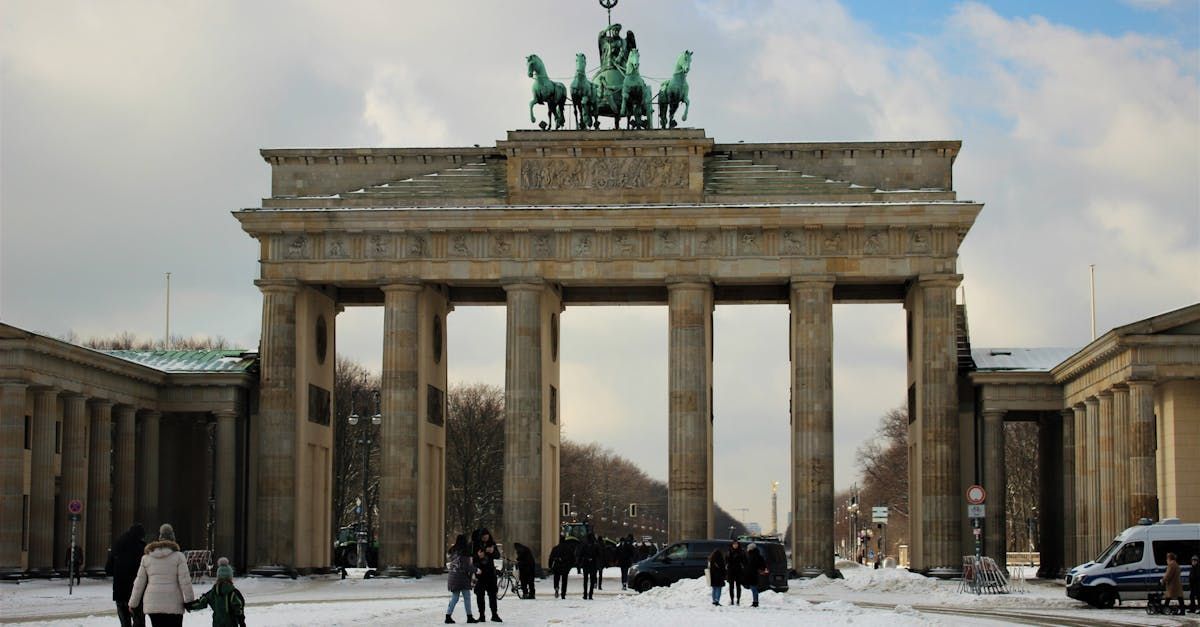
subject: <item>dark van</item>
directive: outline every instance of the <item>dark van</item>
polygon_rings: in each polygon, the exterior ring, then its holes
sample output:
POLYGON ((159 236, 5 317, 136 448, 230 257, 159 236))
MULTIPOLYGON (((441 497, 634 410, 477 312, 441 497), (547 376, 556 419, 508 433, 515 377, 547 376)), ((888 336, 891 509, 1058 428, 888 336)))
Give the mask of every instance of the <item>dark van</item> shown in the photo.
MULTIPOLYGON (((679 542, 671 544, 654 555, 633 565, 629 572, 629 581, 634 589, 641 592, 657 586, 670 586, 678 580, 703 577, 709 555, 716 549, 727 552, 732 541, 727 539, 705 539, 679 542)), ((778 592, 788 591, 787 560, 783 545, 777 542, 755 542, 769 569, 769 589, 778 592)), ((743 542, 743 549, 748 545, 743 542)))

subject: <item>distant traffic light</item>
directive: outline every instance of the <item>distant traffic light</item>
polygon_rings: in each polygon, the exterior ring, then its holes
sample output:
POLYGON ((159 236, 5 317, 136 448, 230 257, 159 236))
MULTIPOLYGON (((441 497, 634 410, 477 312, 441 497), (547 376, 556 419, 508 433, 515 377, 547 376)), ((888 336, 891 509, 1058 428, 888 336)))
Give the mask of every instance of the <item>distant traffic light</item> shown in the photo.
POLYGON ((628 507, 628 516, 632 518, 633 517, 637 517, 638 508, 636 503, 631 503, 628 507))

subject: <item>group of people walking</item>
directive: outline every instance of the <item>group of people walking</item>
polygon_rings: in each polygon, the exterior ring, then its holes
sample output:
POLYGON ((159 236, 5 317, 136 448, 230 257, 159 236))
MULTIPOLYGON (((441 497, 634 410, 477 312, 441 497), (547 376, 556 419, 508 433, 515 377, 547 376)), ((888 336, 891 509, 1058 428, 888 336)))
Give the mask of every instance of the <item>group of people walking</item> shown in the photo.
POLYGON ((550 568, 553 574, 555 598, 566 599, 570 571, 574 569, 583 575, 583 599, 590 600, 594 598, 594 589, 603 589, 603 569, 615 561, 620 570, 621 590, 628 589, 628 571, 632 564, 641 557, 631 535, 624 537, 613 547, 602 538, 590 533, 581 541, 567 538, 560 535, 558 544, 550 552, 550 568))
POLYGON ((181 626, 184 612, 212 607, 214 627, 245 627, 245 599, 233 583, 233 571, 226 557, 219 558, 214 586, 199 598, 195 598, 186 557, 177 543, 173 526, 164 523, 159 529, 158 537, 150 543, 144 542, 145 532, 144 526, 135 523, 118 538, 109 553, 105 570, 113 579, 113 597, 122 627, 144 627, 147 615, 153 627, 172 627, 181 626))
POLYGON ((724 587, 728 584, 729 589, 730 605, 740 605, 741 592, 743 588, 750 589, 752 596, 752 607, 759 607, 759 589, 766 586, 769 571, 765 559, 755 543, 749 543, 744 551, 738 540, 733 540, 727 552, 717 549, 709 555, 707 569, 707 578, 712 590, 712 605, 720 606, 724 587))

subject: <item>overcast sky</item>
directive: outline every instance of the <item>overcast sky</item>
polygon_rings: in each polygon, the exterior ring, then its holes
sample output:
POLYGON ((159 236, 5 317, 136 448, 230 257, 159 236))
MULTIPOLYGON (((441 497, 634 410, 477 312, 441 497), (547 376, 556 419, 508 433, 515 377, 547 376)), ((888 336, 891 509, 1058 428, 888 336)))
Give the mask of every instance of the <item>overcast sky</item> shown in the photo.
MULTIPOLYGON (((184 335, 220 335, 249 348, 257 347, 262 299, 254 285, 258 248, 229 214, 269 195, 269 168, 257 154, 261 147, 438 146, 490 145, 511 129, 529 128, 524 56, 539 53, 555 77, 568 76, 580 50, 595 64, 596 33, 605 25, 604 11, 591 0, 479 2, 1 2, 0 8, 0 320, 47 334, 163 333, 163 272, 172 272, 172 330, 184 335)), ((718 141, 963 140, 954 174, 958 197, 986 203, 960 252, 974 346, 1081 346, 1089 340, 1088 264, 1096 264, 1097 320, 1101 330, 1200 301, 1200 18, 1195 0, 975 3, 941 2, 702 2, 622 0, 612 18, 636 31, 645 76, 667 76, 680 50, 693 50, 690 123, 718 141)), ((572 308, 562 315, 563 423, 566 437, 611 446, 660 479, 667 475, 666 307, 572 308)), ((715 498, 734 514, 769 526, 770 480, 789 490, 787 312, 784 306, 727 306, 715 314, 715 498)), ((854 450, 874 429, 880 415, 904 400, 904 323, 900 305, 835 306, 835 473, 839 489, 855 480, 854 450)), ((504 383, 504 308, 459 307, 448 319, 451 382, 504 383)), ((338 320, 338 351, 377 369, 381 360, 382 310, 350 308, 338 320)), ((780 526, 791 503, 782 497, 780 526)))

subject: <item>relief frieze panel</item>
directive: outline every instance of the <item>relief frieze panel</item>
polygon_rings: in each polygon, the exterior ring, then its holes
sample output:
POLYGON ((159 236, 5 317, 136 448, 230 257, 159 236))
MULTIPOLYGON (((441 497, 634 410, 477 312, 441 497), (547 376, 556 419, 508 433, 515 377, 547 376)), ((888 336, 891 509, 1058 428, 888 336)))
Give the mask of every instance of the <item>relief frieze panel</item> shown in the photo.
POLYGON ((312 248, 311 238, 306 234, 298 234, 283 237, 283 255, 285 259, 308 259, 312 256, 311 252, 312 248))
POLYGON ((863 247, 863 253, 866 255, 882 255, 888 253, 888 235, 886 231, 882 230, 870 230, 866 232, 863 247))
POLYGON ((665 230, 657 230, 654 234, 654 254, 661 256, 678 256, 681 252, 681 241, 679 232, 674 229, 669 229, 665 230))
POLYGON ((679 188, 686 188, 689 184, 689 163, 687 157, 645 157, 578 158, 566 159, 523 159, 520 168, 520 187, 526 190, 598 189, 679 188))
POLYGON ((720 235, 718 231, 714 231, 708 230, 695 233, 695 254, 698 256, 716 256, 721 252, 720 241, 720 235))
POLYGON ((617 231, 612 234, 612 242, 611 251, 613 256, 618 257, 636 257, 641 255, 641 243, 639 234, 635 231, 617 231))
POLYGON ((929 253, 931 249, 931 238, 929 230, 912 230, 909 234, 909 252, 919 254, 929 253))
POLYGON ((395 237, 389 234, 374 233, 367 236, 365 244, 365 254, 367 258, 376 259, 385 259, 394 257, 395 245, 395 237))
POLYGON ((331 259, 345 259, 350 257, 349 242, 347 238, 343 236, 335 234, 327 234, 324 239, 325 241, 325 257, 331 259))
POLYGON ((846 253, 847 247, 847 237, 843 230, 827 230, 822 233, 822 254, 827 255, 841 255, 846 253))
POLYGON ((431 254, 431 248, 428 234, 422 233, 410 233, 406 236, 405 249, 405 257, 410 258, 428 258, 431 254))
POLYGON ((764 254, 763 237, 763 231, 756 229, 743 229, 738 231, 737 238, 737 250, 739 255, 744 256, 756 256, 764 254))
POLYGON ((555 234, 548 232, 537 232, 532 234, 532 242, 531 251, 534 258, 550 258, 555 256, 555 234))
POLYGON ((591 232, 580 232, 574 234, 572 238, 571 256, 575 258, 589 258, 594 256, 596 252, 595 234, 591 232))

